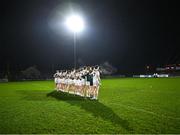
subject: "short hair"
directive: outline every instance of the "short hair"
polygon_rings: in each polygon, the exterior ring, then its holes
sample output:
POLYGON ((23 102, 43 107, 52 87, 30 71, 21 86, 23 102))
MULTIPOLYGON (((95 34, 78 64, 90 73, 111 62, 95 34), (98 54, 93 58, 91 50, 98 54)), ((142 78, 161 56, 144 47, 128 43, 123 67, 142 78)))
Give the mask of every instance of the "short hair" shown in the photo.
POLYGON ((95 69, 98 69, 100 67, 97 65, 96 64, 95 69))

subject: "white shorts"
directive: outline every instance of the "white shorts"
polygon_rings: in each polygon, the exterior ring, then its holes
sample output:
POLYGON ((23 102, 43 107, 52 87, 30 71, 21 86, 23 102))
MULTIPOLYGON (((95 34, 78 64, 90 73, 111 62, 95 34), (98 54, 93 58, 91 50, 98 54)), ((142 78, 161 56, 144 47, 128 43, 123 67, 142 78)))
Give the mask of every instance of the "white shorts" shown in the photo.
POLYGON ((98 86, 99 84, 97 81, 95 82, 93 82, 93 86, 98 86))
POLYGON ((65 82, 63 78, 61 81, 62 84, 65 84, 65 82))
POLYGON ((86 85, 90 86, 90 82, 88 81, 86 81, 86 85))
POLYGON ((78 86, 81 86, 82 85, 80 80, 79 82, 78 80, 78 86))
POLYGON ((77 79, 75 83, 76 86, 80 86, 80 83, 77 79))
POLYGON ((67 86, 68 83, 68 80, 66 78, 64 82, 67 86))
POLYGON ((72 85, 73 84, 73 80, 69 80, 69 84, 72 85))
POLYGON ((85 81, 82 81, 80 82, 81 86, 85 85, 85 81))
POLYGON ((59 84, 61 83, 61 79, 58 78, 57 81, 58 85, 59 84))

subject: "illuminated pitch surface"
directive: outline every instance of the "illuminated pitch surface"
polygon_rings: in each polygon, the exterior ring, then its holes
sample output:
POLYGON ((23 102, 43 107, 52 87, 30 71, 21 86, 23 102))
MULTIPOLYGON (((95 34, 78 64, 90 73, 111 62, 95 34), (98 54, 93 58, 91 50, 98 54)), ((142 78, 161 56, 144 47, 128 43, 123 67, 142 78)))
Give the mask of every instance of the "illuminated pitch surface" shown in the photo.
POLYGON ((57 93, 53 90, 54 86, 53 81, 44 81, 22 82, 0 83, 0 133, 180 133, 180 97, 180 78, 165 78, 137 79, 130 78, 128 79, 104 79, 102 82, 102 86, 100 90, 99 102, 95 101, 85 100, 79 97, 62 93, 57 93))

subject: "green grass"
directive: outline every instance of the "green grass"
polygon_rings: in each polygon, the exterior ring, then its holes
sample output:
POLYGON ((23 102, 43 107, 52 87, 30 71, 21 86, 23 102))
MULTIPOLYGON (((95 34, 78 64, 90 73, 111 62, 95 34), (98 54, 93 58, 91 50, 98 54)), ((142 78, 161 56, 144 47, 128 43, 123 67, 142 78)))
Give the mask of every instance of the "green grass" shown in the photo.
POLYGON ((180 133, 180 78, 161 78, 141 79, 127 78, 125 79, 108 79, 102 80, 102 84, 99 96, 99 101, 93 101, 64 93, 58 93, 52 89, 55 87, 53 81, 43 81, 21 82, 0 83, 0 134, 7 133, 180 133))

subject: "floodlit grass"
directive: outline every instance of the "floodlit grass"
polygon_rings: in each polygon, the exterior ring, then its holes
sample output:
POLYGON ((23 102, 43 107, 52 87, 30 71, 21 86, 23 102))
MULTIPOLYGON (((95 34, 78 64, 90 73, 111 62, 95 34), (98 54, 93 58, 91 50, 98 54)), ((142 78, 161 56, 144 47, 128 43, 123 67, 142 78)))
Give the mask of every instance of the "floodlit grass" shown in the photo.
POLYGON ((127 78, 125 79, 106 79, 102 81, 102 86, 100 90, 99 101, 93 101, 64 93, 58 93, 53 90, 54 86, 53 81, 42 81, 22 82, 0 83, 0 134, 7 133, 180 133, 180 78, 161 78, 141 79, 127 78))

